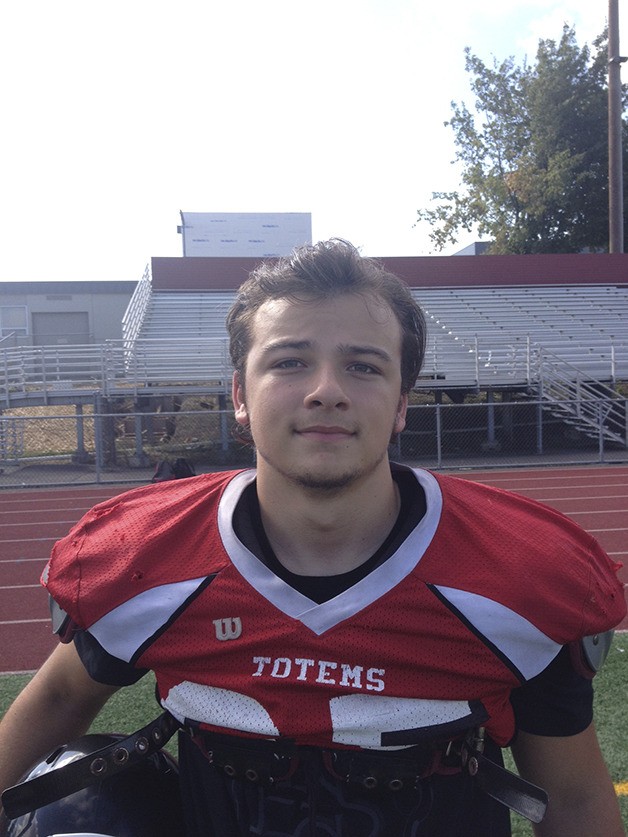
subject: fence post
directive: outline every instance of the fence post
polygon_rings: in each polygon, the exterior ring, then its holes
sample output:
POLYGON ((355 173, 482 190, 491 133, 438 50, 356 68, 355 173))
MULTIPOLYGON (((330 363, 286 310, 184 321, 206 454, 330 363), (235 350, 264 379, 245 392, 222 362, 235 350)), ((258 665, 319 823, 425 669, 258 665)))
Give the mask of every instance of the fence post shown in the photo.
POLYGON ((77 443, 76 458, 77 462, 83 462, 87 461, 87 456, 85 446, 84 423, 83 404, 78 402, 75 406, 77 443))
POLYGON ((3 362, 4 368, 5 384, 6 388, 5 393, 6 406, 9 407, 10 405, 10 384, 9 375, 8 354, 7 349, 3 349, 3 362))
POLYGON ((94 397, 94 433, 95 455, 95 469, 96 483, 100 484, 103 459, 103 427, 101 411, 102 409, 102 396, 97 392, 94 397))
POLYGON ((100 345, 99 351, 100 357, 100 373, 101 377, 100 382, 101 388, 104 394, 109 395, 108 388, 107 365, 107 343, 100 345))
POLYGON ((536 448, 537 454, 543 454, 543 411, 542 402, 540 398, 537 402, 537 425, 536 444, 536 448))
POLYGON ((598 446, 599 462, 604 463, 604 443, 603 420, 603 409, 601 399, 596 402, 596 404, 598 423, 598 446))
POLYGON ((220 427, 221 447, 222 451, 226 453, 229 449, 229 443, 230 437, 228 425, 226 394, 220 393, 218 397, 220 420, 220 427))
POLYGON ((495 417, 494 394, 492 389, 487 389, 487 443, 489 447, 493 448, 495 444, 495 417))
POLYGON ((543 453, 543 400, 544 384, 542 372, 543 366, 540 362, 539 369, 541 374, 539 374, 538 387, 537 417, 536 438, 536 451, 539 455, 543 453))
POLYGON ((437 453, 437 467, 440 468, 442 464, 442 438, 441 415, 441 410, 442 404, 436 402, 435 406, 436 410, 436 431, 437 453))
POLYGON ((146 457, 144 456, 143 445, 143 426, 142 428, 143 420, 143 414, 136 412, 134 416, 134 429, 135 451, 135 458, 138 464, 145 464, 146 457))

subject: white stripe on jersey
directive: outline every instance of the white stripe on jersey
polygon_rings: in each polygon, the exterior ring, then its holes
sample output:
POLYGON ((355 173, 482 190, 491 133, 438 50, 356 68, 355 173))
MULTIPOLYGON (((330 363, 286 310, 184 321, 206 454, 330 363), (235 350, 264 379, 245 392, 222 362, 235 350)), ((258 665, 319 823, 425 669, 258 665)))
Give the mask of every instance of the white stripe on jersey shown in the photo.
POLYGON ((437 585, 435 587, 447 601, 451 602, 461 614, 508 659, 514 664, 527 680, 539 674, 556 657, 562 646, 555 642, 522 616, 505 606, 486 597, 463 590, 437 585))
POLYGON ((418 564, 433 538, 439 523, 442 509, 442 495, 436 479, 427 471, 416 471, 415 476, 425 491, 427 511, 422 520, 394 555, 364 578, 331 600, 318 604, 295 590, 273 573, 238 540, 232 528, 233 511, 244 489, 255 477, 255 472, 250 471, 239 474, 228 484, 221 499, 218 515, 218 526, 223 543, 233 564, 240 573, 256 590, 276 607, 291 618, 299 620, 319 636, 351 617, 382 597, 409 575, 418 564))
POLYGON ((166 624, 178 608, 191 596, 207 578, 202 577, 194 579, 162 585, 145 591, 123 603, 108 613, 90 627, 89 631, 108 653, 128 663, 143 644, 166 624))

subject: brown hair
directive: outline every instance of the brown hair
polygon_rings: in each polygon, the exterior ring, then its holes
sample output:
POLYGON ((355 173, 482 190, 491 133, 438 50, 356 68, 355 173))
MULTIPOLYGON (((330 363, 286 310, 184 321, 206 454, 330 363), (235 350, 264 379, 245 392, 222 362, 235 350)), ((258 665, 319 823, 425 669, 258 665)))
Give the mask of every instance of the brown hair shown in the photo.
POLYGON ((390 307, 400 324, 402 333, 401 362, 402 393, 410 392, 416 382, 424 357, 426 328, 423 313, 405 283, 374 260, 362 257, 353 245, 341 239, 332 239, 295 249, 289 256, 263 263, 254 270, 240 288, 226 320, 230 341, 230 353, 233 366, 244 384, 247 358, 250 350, 252 320, 260 306, 269 300, 284 299, 320 299, 349 294, 368 294, 378 297, 390 307))

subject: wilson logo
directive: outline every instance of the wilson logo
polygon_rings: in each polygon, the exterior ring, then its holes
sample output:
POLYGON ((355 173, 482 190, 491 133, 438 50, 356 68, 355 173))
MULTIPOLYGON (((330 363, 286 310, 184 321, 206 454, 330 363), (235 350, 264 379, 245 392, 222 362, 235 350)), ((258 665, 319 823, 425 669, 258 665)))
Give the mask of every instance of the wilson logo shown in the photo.
POLYGON ((240 617, 232 617, 213 620, 216 636, 219 641, 223 641, 237 639, 242 634, 242 623, 240 617))

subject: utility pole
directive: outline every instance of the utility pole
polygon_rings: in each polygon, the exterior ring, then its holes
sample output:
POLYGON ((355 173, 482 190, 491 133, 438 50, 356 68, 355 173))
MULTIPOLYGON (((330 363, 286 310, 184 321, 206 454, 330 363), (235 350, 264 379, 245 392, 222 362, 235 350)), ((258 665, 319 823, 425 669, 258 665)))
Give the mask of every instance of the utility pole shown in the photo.
POLYGON ((623 124, 622 116, 621 64, 628 59, 619 55, 619 23, 618 0, 609 0, 608 29, 608 140, 609 162, 609 253, 623 253, 624 249, 622 131, 623 124))

